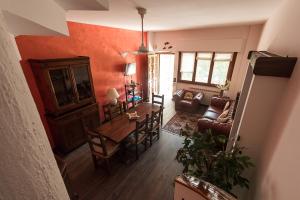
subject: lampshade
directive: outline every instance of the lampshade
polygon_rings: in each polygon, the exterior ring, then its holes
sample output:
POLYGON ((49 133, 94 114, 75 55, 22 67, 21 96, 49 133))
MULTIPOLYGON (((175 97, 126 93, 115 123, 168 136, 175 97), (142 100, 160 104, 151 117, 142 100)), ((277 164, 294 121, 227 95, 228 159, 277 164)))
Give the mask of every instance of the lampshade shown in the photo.
POLYGON ((106 95, 108 100, 113 100, 119 98, 120 96, 115 88, 110 88, 109 90, 108 88, 107 94, 108 95, 106 95))
POLYGON ((127 65, 126 63, 125 76, 130 76, 135 74, 136 72, 136 63, 128 63, 127 65))

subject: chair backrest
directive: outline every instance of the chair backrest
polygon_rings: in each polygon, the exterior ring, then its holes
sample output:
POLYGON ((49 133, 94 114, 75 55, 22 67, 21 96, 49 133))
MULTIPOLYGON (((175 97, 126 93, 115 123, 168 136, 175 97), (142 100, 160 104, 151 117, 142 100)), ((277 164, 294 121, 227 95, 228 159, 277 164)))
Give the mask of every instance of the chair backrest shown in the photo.
POLYGON ((148 130, 149 126, 148 128, 149 120, 149 114, 146 114, 145 118, 141 120, 137 120, 136 123, 135 138, 137 142, 138 138, 138 134, 142 132, 145 132, 145 134, 148 134, 148 130))
POLYGON ((125 91, 126 101, 128 102, 132 102, 132 105, 133 107, 138 104, 143 103, 144 99, 143 94, 142 84, 138 83, 134 83, 136 84, 125 84, 125 91))
POLYGON ((159 95, 152 93, 152 104, 157 104, 163 106, 164 106, 164 95, 159 95))
POLYGON ((107 156, 106 140, 105 139, 100 133, 91 130, 86 127, 84 127, 84 129, 88 139, 88 143, 92 154, 99 155, 107 156))
POLYGON ((109 121, 118 116, 122 114, 123 112, 123 104, 120 102, 119 101, 116 105, 108 104, 104 105, 103 108, 104 115, 105 121, 109 121))
POLYGON ((162 114, 163 109, 161 105, 160 108, 158 111, 152 111, 151 115, 150 124, 150 130, 152 130, 158 126, 160 125, 162 114))
POLYGON ((133 102, 124 101, 123 104, 123 108, 125 113, 126 112, 132 108, 134 107, 134 106, 133 102))
POLYGON ((144 99, 140 98, 142 99, 134 101, 134 106, 144 103, 144 99))

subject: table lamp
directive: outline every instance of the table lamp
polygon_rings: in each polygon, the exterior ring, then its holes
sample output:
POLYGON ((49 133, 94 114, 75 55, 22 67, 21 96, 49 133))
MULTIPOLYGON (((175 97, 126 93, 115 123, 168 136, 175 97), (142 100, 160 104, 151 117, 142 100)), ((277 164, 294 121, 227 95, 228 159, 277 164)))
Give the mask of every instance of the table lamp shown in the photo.
POLYGON ((108 89, 107 93, 106 97, 107 95, 107 99, 112 105, 116 105, 118 101, 118 99, 120 96, 115 88, 112 88, 108 89))

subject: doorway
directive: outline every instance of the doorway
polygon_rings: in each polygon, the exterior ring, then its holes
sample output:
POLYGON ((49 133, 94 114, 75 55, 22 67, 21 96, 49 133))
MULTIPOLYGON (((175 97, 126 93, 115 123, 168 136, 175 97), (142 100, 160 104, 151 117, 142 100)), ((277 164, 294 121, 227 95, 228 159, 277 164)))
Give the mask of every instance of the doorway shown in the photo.
POLYGON ((163 53, 157 54, 148 55, 148 95, 150 100, 152 97, 152 93, 156 94, 165 95, 164 109, 164 113, 163 124, 166 124, 175 114, 175 108, 173 100, 172 102, 173 92, 173 84, 174 70, 175 54, 169 53, 163 53))
POLYGON ((165 53, 163 54, 159 54, 159 93, 165 95, 165 99, 167 100, 171 100, 173 95, 173 87, 174 69, 174 65, 175 55, 170 53, 165 53))

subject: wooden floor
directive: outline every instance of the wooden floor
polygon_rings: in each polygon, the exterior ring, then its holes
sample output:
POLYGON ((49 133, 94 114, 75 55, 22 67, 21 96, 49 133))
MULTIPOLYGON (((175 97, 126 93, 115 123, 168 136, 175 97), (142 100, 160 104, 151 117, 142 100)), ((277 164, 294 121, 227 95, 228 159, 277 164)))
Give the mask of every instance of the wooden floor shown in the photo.
POLYGON ((164 125, 176 114, 175 108, 175 104, 174 101, 173 101, 170 99, 166 99, 164 106, 163 126, 164 125))
MULTIPOLYGON (((79 194, 79 198, 90 200, 96 199, 107 200, 173 200, 173 189, 174 178, 181 173, 182 167, 175 159, 176 151, 182 146, 183 138, 166 132, 162 131, 160 140, 154 143, 146 152, 142 153, 139 160, 131 163, 132 164, 125 164, 119 161, 117 157, 112 161, 112 174, 110 177, 104 169, 100 168, 95 171, 88 145, 86 144, 69 154, 66 159, 71 182, 75 191, 79 194)), ((170 101, 165 104, 164 120, 164 124, 175 114, 173 102, 170 101)))
POLYGON ((79 195, 80 199, 94 200, 92 199, 110 200, 169 200, 173 199, 173 183, 175 176, 180 174, 182 169, 180 165, 175 159, 176 152, 181 145, 183 140, 181 137, 162 131, 160 140, 154 143, 146 152, 142 153, 140 159, 130 164, 125 164, 119 161, 118 158, 114 159, 112 163, 112 174, 110 177, 103 168, 95 170, 87 143, 67 156, 66 160, 69 167, 68 169, 71 181, 75 190, 79 195))

